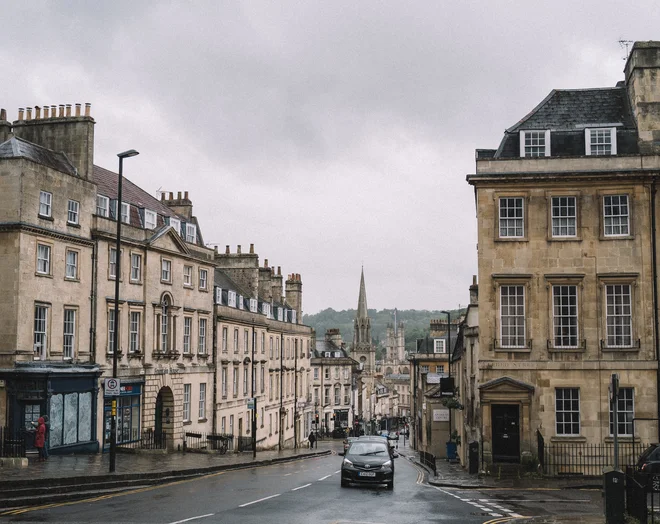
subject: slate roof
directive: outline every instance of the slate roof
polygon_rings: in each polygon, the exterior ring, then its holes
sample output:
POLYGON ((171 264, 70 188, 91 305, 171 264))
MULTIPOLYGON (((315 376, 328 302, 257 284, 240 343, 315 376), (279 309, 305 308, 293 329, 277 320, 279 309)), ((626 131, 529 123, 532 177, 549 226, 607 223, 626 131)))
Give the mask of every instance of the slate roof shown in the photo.
POLYGON ((235 282, 224 272, 220 269, 216 268, 214 274, 214 285, 226 291, 227 290, 235 291, 237 295, 241 295, 245 298, 251 298, 251 294, 245 290, 235 282))
MULTIPOLYGON (((519 141, 519 130, 551 130, 551 156, 582 156, 586 154, 584 134, 585 127, 612 127, 617 123, 617 154, 638 154, 636 127, 625 86, 605 88, 554 90, 529 113, 514 125, 507 129, 498 149, 495 153, 494 158, 511 158, 520 156, 519 141)), ((477 155, 481 158, 489 158, 490 150, 478 150, 477 155)))
POLYGON ((12 137, 0 145, 0 158, 24 158, 36 163, 73 176, 78 176, 76 168, 73 166, 64 153, 56 152, 38 145, 16 137, 12 137))
POLYGON ((331 352, 331 358, 339 358, 334 356, 334 352, 338 351, 341 352, 341 357, 348 357, 346 350, 339 347, 333 343, 329 341, 323 340, 317 340, 316 343, 314 352, 316 358, 325 358, 325 352, 331 352))

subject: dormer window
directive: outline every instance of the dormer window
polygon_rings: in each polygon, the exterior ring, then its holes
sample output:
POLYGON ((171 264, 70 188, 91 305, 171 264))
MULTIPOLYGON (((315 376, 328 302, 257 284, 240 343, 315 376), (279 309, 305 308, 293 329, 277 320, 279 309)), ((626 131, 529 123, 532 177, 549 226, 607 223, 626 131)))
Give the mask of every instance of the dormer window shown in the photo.
POLYGON ((186 242, 192 243, 196 243, 196 226, 193 224, 186 224, 186 242))
POLYGON ((98 216, 107 217, 109 216, 109 198, 101 195, 97 195, 96 213, 98 216))
POLYGON ((249 307, 251 312, 256 313, 257 311, 257 300, 255 299, 250 299, 249 302, 249 307))
POLYGON ((157 224, 157 214, 153 211, 145 208, 144 215, 144 227, 147 229, 155 229, 157 224))
POLYGON ((296 313, 298 313, 294 310, 292 310, 291 313, 291 322, 295 324, 296 323, 296 313))
POLYGON ((550 156, 550 130, 537 130, 531 131, 520 131, 520 157, 537 157, 550 156))
POLYGON ((341 352, 337 351, 335 353, 334 351, 334 356, 338 358, 342 357, 341 356, 341 352))
POLYGON ((178 219, 173 217, 169 217, 169 224, 180 236, 181 234, 181 221, 178 219))
POLYGON ((616 128, 612 127, 613 128, 601 128, 585 129, 585 133, 586 155, 590 156, 601 155, 617 155, 616 138, 616 128))
POLYGON ((330 352, 325 352, 325 358, 330 358, 331 354, 330 352))
POLYGON ((236 292, 234 291, 228 291, 228 305, 232 307, 236 307, 236 292))
POLYGON ((242 310, 243 308, 244 310, 244 299, 242 295, 239 295, 238 298, 238 308, 242 310))
POLYGON ((270 318, 270 305, 271 304, 263 302, 265 303, 262 303, 262 313, 269 318, 270 318))
POLYGON ((130 224, 130 204, 123 202, 121 204, 121 220, 123 223, 130 224))
POLYGON ((215 303, 219 305, 222 304, 222 290, 220 287, 216 287, 215 290, 215 303))

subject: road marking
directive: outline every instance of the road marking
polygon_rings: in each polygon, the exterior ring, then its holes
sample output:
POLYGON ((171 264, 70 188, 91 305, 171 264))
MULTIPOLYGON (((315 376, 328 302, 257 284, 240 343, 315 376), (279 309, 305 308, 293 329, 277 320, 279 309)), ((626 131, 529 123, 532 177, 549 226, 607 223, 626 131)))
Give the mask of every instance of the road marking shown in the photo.
POLYGON ((287 476, 293 475, 292 474, 292 473, 289 473, 282 475, 286 477, 287 476))
POLYGON ((462 498, 436 486, 429 486, 441 492, 454 497, 483 511, 488 512, 490 516, 499 517, 503 517, 500 519, 496 519, 485 522, 484 524, 494 524, 502 522, 508 522, 513 518, 527 518, 497 505, 490 504, 492 507, 487 507, 479 503, 480 502, 486 503, 487 499, 481 499, 477 502, 467 498, 462 498), (500 514, 495 512, 494 508, 510 515, 508 517, 504 517, 500 514))
POLYGON ((280 494, 276 494, 274 495, 273 495, 266 497, 253 501, 237 506, 243 508, 244 507, 260 502, 274 498, 280 496, 280 494))
POLYGON ((185 522, 186 522, 203 518, 209 517, 215 515, 212 513, 208 514, 189 518, 177 521, 170 523, 171 524, 181 524, 185 522))
POLYGON ((327 475, 319 479, 318 480, 318 481, 322 481, 332 476, 332 474, 328 475, 327 475))
POLYGON ((335 474, 342 472, 340 471, 342 470, 338 470, 333 473, 335 474))
POLYGON ((290 491, 295 491, 308 487, 312 485, 313 484, 309 483, 308 484, 294 488, 290 491))

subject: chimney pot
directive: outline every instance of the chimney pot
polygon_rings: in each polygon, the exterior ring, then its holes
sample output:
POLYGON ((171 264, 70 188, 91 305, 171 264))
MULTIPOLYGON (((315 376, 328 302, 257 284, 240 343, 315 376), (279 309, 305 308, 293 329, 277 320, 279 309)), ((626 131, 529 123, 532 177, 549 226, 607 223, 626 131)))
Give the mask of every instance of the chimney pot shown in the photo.
POLYGON ((80 117, 81 115, 81 105, 80 103, 76 103, 75 106, 75 115, 76 117, 80 117))
POLYGON ((24 108, 19 108, 18 113, 18 120, 23 120, 24 118, 24 108))
POLYGON ((177 194, 177 200, 181 200, 182 195, 181 191, 178 191, 177 194))
POLYGON ((214 249, 215 254, 218 254, 218 245, 216 245, 215 244, 214 249))
POLYGON ((41 107, 39 106, 35 106, 35 119, 40 119, 41 117, 41 107))
POLYGON ((173 192, 169 192, 169 200, 174 200, 174 194, 173 192))
POLYGON ((50 106, 46 105, 42 108, 44 109, 44 113, 43 117, 44 119, 48 119, 49 117, 49 107, 50 106))
POLYGON ((165 201, 165 192, 162 192, 161 195, 161 201, 165 201))
POLYGON ((59 117, 64 117, 65 115, 65 108, 63 104, 60 104, 59 107, 59 117))
POLYGON ((241 254, 241 245, 237 245, 237 254, 241 254))
POLYGON ((71 116, 71 104, 66 104, 66 116, 69 117, 71 116))
POLYGON ((26 120, 28 121, 32 119, 32 109, 31 107, 27 107, 26 110, 26 120))
POLYGON ((188 191, 185 191, 184 194, 184 199, 188 200, 189 196, 188 198, 188 191))
POLYGON ((250 249, 249 253, 252 254, 254 254, 254 245, 252 242, 250 245, 250 249))
POLYGON ((278 266, 277 269, 277 275, 281 276, 281 266, 278 266))
POLYGON ((7 118, 6 111, 5 109, 0 109, 0 121, 6 121, 7 118))
POLYGON ((268 268, 268 259, 264 259, 264 268, 268 268))
POLYGON ((228 245, 226 245, 226 249, 225 254, 229 255, 230 253, 230 246, 228 245))
POLYGON ((55 105, 51 105, 51 118, 56 118, 57 114, 57 106, 55 105))
POLYGON ((91 103, 85 103, 85 116, 88 117, 90 116, 91 108, 91 103))

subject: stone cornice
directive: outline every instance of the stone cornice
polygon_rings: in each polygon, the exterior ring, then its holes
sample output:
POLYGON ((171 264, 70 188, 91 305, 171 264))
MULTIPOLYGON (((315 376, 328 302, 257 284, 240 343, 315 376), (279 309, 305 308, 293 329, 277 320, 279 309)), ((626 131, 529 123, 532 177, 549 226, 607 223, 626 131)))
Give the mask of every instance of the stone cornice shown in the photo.
POLYGON ((17 231, 53 238, 80 245, 91 247, 95 244, 91 239, 89 239, 61 232, 22 222, 5 222, 0 224, 0 232, 5 231, 17 231))

